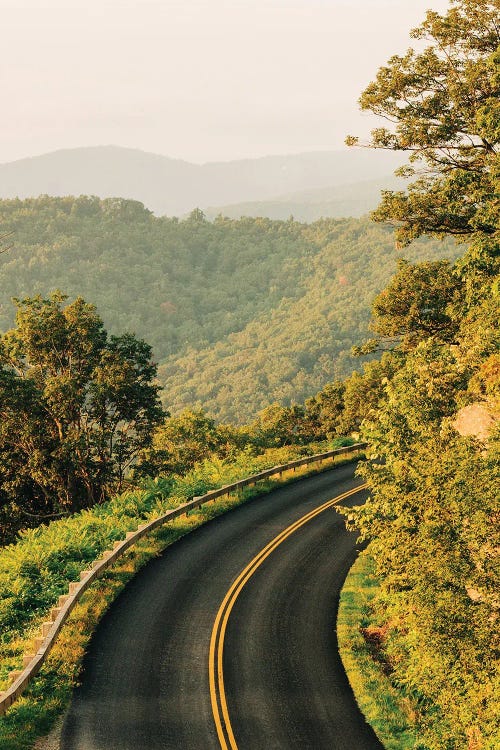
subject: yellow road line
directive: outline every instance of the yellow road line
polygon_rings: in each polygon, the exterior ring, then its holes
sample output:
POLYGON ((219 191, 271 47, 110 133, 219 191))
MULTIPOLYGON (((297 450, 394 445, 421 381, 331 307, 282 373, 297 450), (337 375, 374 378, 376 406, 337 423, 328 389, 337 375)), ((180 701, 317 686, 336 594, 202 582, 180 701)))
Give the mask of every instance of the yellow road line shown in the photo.
POLYGON ((238 750, 229 716, 225 691, 223 671, 223 658, 224 640, 229 617, 235 603, 241 591, 247 582, 268 556, 293 533, 325 510, 366 488, 366 483, 331 499, 302 517, 285 529, 263 548, 251 561, 237 577, 226 594, 220 606, 216 616, 211 636, 209 655, 209 685, 212 711, 219 741, 222 750, 238 750))

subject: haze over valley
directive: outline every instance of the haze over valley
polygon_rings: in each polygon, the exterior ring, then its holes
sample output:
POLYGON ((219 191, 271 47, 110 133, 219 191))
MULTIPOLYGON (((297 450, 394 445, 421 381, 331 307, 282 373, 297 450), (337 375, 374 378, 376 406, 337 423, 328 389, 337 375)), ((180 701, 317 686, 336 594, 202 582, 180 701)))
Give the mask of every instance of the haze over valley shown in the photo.
POLYGON ((181 216, 196 208, 222 206, 208 211, 211 216, 221 212, 234 217, 240 209, 231 205, 251 201, 257 204, 249 207, 249 215, 273 213, 262 201, 288 201, 288 194, 314 190, 325 191, 324 195, 291 195, 290 199, 294 205, 332 202, 324 208, 333 212, 324 215, 359 215, 376 206, 381 186, 388 183, 388 177, 403 161, 401 154, 386 154, 364 149, 277 155, 253 159, 197 164, 142 151, 114 146, 104 146, 63 150, 0 165, 0 198, 35 197, 44 194, 55 196, 75 195, 95 195, 102 198, 112 197, 129 198, 140 201, 157 215, 181 216), (373 183, 361 186, 359 201, 351 183, 373 183))

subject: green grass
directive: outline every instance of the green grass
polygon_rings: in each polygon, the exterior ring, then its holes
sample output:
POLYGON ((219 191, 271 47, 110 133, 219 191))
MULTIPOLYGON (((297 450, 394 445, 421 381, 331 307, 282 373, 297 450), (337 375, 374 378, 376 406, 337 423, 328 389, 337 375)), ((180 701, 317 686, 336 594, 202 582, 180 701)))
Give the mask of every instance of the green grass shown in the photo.
MULTIPOLYGON (((0 747, 4 750, 28 750, 38 737, 46 735, 69 703, 72 690, 77 683, 83 655, 97 624, 106 610, 126 584, 145 563, 162 552, 167 546, 207 521, 253 498, 270 492, 277 487, 307 476, 328 470, 332 465, 331 461, 311 467, 301 467, 294 472, 288 471, 280 478, 269 479, 254 487, 247 487, 237 494, 221 498, 166 525, 134 545, 123 557, 89 588, 71 614, 41 671, 21 697, 0 720, 0 747)), ((41 619, 39 614, 27 622, 27 626, 22 629, 18 620, 10 634, 4 631, 0 652, 2 672, 5 678, 9 670, 19 666, 23 653, 29 652, 31 639, 37 634, 41 619)), ((145 514, 140 495, 129 499, 127 507, 130 513, 125 524, 135 529, 145 514), (134 506, 138 515, 134 518, 132 511, 134 506)), ((231 466, 224 469, 221 465, 217 469, 220 475, 219 485, 231 482, 230 474, 240 471, 234 478, 241 478, 241 467, 231 466)), ((284 458, 283 450, 279 455, 275 452, 267 456, 266 461, 274 460, 271 466, 293 458, 284 458)), ((64 526, 64 533, 69 535, 70 541, 79 531, 79 523, 74 527, 64 526)), ((192 495, 193 485, 201 480, 192 475, 184 480, 192 495)), ((335 459, 335 466, 352 461, 353 457, 335 459)), ((13 562, 18 562, 13 549, 5 548, 0 553, 10 549, 13 562)), ((251 474, 263 469, 262 462, 260 466, 252 466, 251 474)), ((113 513, 109 517, 105 514, 108 523, 118 517, 113 513)), ((162 510, 153 503, 153 510, 146 515, 162 510)), ((86 530, 88 518, 84 516, 86 530)), ((58 582, 64 581, 59 575, 58 582)), ((57 535, 50 538, 60 539, 57 535)))
POLYGON ((367 550, 360 554, 349 573, 341 593, 337 624, 337 629, 340 653, 348 678, 361 711, 387 750, 426 750, 419 737, 416 710, 407 697, 395 688, 388 676, 390 668, 377 645, 378 638, 383 637, 383 630, 373 616, 370 604, 378 589, 378 583, 374 571, 374 563, 367 550))

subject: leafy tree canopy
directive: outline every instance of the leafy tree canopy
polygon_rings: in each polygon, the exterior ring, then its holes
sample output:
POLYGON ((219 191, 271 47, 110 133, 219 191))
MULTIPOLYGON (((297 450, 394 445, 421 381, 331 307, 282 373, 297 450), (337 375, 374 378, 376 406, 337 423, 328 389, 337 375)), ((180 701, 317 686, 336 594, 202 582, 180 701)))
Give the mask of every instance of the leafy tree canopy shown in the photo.
MULTIPOLYGON (((500 344, 499 127, 500 3, 483 1, 455 0, 444 17, 431 11, 414 36, 430 43, 423 52, 391 58, 362 96, 361 105, 391 120, 394 127, 374 131, 371 146, 410 151, 409 175, 424 170, 406 193, 386 193, 374 218, 397 224, 400 241, 407 243, 424 232, 467 238, 470 246, 453 267, 443 262, 400 264, 398 272, 374 303, 374 330, 382 336, 395 337, 399 346, 389 355, 393 368, 368 387, 377 407, 362 413, 361 429, 371 446, 371 458, 360 470, 372 492, 364 507, 344 510, 371 545, 383 586, 373 605, 384 629, 383 658, 389 663, 395 683, 419 699, 421 746, 431 750, 497 748, 500 734, 495 698, 499 690, 499 620, 498 516, 500 392, 499 361, 500 344), (486 416, 488 429, 464 422, 469 409, 486 416)), ((365 379, 352 395, 370 385, 365 379)))
POLYGON ((452 341, 459 325, 452 318, 448 307, 459 298, 463 283, 448 261, 430 261, 414 264, 401 259, 398 263, 398 271, 384 290, 375 298, 372 308, 374 319, 372 327, 376 334, 390 339, 394 339, 405 347, 413 346, 420 340, 430 337, 438 341, 452 341))
POLYGON ((64 295, 56 291, 47 300, 39 296, 17 301, 16 326, 0 337, 0 498, 18 521, 33 519, 70 512, 103 500, 113 490, 120 489, 127 471, 139 451, 149 444, 151 428, 165 416, 158 399, 159 386, 154 383, 156 367, 151 361, 151 347, 130 334, 119 336, 108 336, 94 306, 79 298, 68 304, 64 295))
POLYGON ((178 416, 167 418, 154 432, 151 447, 143 451, 136 474, 153 476, 169 474, 183 475, 192 469, 196 464, 214 455, 224 457, 234 448, 242 444, 242 439, 237 429, 227 425, 219 425, 201 409, 185 409, 178 416))
MULTIPOLYGON (((398 225, 397 236, 402 245, 425 233, 453 235, 466 238, 477 233, 487 237, 495 233, 497 224, 491 209, 494 204, 498 211, 498 150, 500 142, 499 66, 500 62, 500 32, 498 17, 500 8, 498 0, 455 0, 445 16, 429 10, 425 21, 412 32, 413 37, 427 46, 420 52, 411 49, 403 56, 395 55, 378 72, 376 79, 366 89, 360 99, 362 109, 371 111, 391 124, 373 131, 369 147, 408 151, 410 164, 399 171, 402 176, 419 176, 407 191, 387 191, 373 217, 379 221, 389 221, 398 225)), ((357 143, 357 138, 349 137, 346 141, 351 145, 357 143)))

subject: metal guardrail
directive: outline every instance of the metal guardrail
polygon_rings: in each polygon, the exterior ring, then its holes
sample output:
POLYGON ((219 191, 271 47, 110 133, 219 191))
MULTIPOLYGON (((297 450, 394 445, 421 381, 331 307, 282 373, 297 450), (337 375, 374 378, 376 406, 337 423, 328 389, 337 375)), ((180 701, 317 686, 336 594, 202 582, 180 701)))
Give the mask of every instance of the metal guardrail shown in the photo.
POLYGON ((68 594, 59 597, 58 606, 50 610, 51 619, 42 624, 41 636, 35 639, 36 653, 24 655, 24 670, 10 672, 11 685, 6 691, 0 694, 0 717, 9 708, 24 691, 33 678, 37 675, 48 656, 60 631, 74 608, 90 585, 135 543, 150 532, 167 523, 211 501, 273 476, 280 475, 284 472, 346 454, 362 450, 368 446, 365 442, 302 458, 269 469, 236 482, 211 491, 179 506, 148 522, 139 525, 135 532, 128 532, 124 540, 116 542, 113 549, 105 551, 100 558, 95 561, 91 569, 82 571, 80 575, 80 581, 69 583, 68 594))

